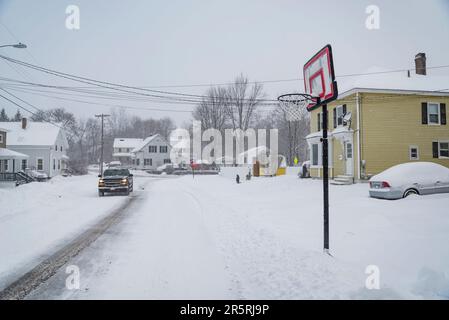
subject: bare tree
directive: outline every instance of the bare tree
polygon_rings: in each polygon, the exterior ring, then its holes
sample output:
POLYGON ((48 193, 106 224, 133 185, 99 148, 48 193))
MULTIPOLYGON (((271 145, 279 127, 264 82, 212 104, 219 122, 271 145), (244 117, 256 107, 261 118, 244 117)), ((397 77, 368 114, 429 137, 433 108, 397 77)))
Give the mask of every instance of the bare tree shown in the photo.
POLYGON ((278 128, 279 146, 279 153, 285 155, 289 166, 294 164, 294 158, 297 157, 301 161, 307 160, 308 148, 305 138, 310 131, 310 114, 304 109, 299 112, 300 117, 295 121, 288 121, 286 112, 279 108, 277 108, 267 116, 269 119, 264 120, 264 124, 268 122, 273 128, 278 128))
POLYGON ((261 99, 264 99, 263 86, 260 84, 256 83, 251 86, 249 85, 247 77, 241 75, 236 78, 234 83, 228 88, 227 92, 228 100, 227 98, 228 106, 228 115, 233 129, 239 129, 246 130, 252 125, 256 117, 256 112, 257 108, 261 103, 261 99))
POLYGON ((227 121, 228 115, 227 111, 228 103, 228 92, 226 88, 220 87, 213 87, 207 90, 206 95, 195 109, 193 113, 193 118, 196 120, 201 121, 202 126, 202 130, 213 128, 222 131, 225 127, 227 121))

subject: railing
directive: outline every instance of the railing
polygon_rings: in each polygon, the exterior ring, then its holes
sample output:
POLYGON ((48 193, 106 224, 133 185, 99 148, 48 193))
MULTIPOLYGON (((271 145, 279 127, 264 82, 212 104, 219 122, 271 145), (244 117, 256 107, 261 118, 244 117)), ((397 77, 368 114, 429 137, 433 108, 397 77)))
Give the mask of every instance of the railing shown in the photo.
POLYGON ((4 173, 0 173, 0 181, 16 182, 17 185, 25 183, 29 183, 34 181, 36 180, 32 177, 23 172, 10 173, 8 172, 2 172, 4 173))

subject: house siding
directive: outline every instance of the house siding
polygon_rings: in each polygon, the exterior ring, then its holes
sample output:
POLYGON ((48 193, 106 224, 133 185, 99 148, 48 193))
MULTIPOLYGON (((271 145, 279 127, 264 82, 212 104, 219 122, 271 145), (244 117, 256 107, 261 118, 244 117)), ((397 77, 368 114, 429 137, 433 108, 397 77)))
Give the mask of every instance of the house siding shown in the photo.
POLYGON ((152 140, 140 151, 135 153, 136 157, 135 159, 139 159, 139 165, 136 164, 135 167, 139 169, 150 169, 152 170, 164 164, 164 159, 170 159, 170 151, 171 147, 165 140, 160 137, 157 137, 152 140), (157 146, 157 152, 153 153, 149 153, 149 146, 157 146), (167 146, 167 153, 161 153, 160 151, 160 146, 167 146), (144 159, 151 159, 151 165, 145 165, 144 159))
POLYGON ((361 98, 362 110, 361 114, 362 122, 362 159, 366 161, 366 175, 374 175, 394 165, 406 162, 416 161, 409 158, 409 146, 417 146, 419 150, 419 161, 431 161, 449 167, 449 159, 435 159, 432 155, 432 141, 449 140, 449 125, 430 125, 422 124, 421 107, 422 102, 446 103, 446 109, 449 104, 449 97, 398 95, 394 96, 382 94, 365 93, 361 98))
MULTIPOLYGON (((425 95, 366 93, 359 93, 360 115, 357 114, 356 94, 351 95, 343 99, 337 100, 329 105, 329 132, 334 131, 332 115, 335 107, 342 104, 347 104, 347 111, 351 111, 352 115, 353 143, 353 160, 354 176, 357 177, 359 159, 365 163, 365 169, 361 172, 366 178, 379 173, 397 164, 416 161, 427 161, 437 163, 449 167, 449 159, 432 158, 432 141, 449 141, 449 125, 434 125, 422 124, 422 117, 421 106, 423 102, 446 103, 446 118, 449 110, 449 97, 445 96, 425 95), (418 146, 419 160, 410 160, 409 151, 411 146, 418 146), (361 140, 360 157, 357 151, 357 121, 360 116, 360 136, 361 140)), ((330 156, 332 163, 329 173, 331 178, 345 173, 344 151, 341 143, 334 138, 330 138, 332 149, 330 156)), ((311 114, 311 132, 317 132, 317 119, 319 110, 313 110, 311 114)), ((322 167, 311 168, 311 177, 322 177, 322 167)))
MULTIPOLYGON (((358 117, 357 116, 357 112, 356 95, 354 94, 343 99, 337 100, 328 105, 328 132, 331 133, 334 129, 333 111, 337 106, 346 105, 346 113, 351 112, 352 116, 351 121, 351 129, 354 131, 352 135, 353 137, 353 157, 352 159, 354 176, 357 176, 358 164, 357 146, 358 142, 356 133, 358 117)), ((337 138, 330 137, 329 141, 332 145, 330 149, 329 158, 332 159, 329 171, 329 176, 333 178, 338 175, 342 175, 346 173, 346 163, 343 145, 337 138)), ((311 132, 318 132, 318 115, 321 111, 321 107, 311 112, 311 132)), ((312 177, 322 177, 323 171, 321 167, 312 167, 310 171, 312 177)))

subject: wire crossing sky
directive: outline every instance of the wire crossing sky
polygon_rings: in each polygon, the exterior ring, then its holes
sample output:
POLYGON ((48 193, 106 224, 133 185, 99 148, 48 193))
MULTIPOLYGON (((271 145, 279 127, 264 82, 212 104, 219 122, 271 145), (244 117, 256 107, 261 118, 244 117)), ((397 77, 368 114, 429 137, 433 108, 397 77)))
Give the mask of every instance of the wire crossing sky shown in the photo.
MULTIPOLYGON (((226 84, 242 73, 252 81, 263 81, 267 100, 273 100, 280 94, 303 90, 301 70, 308 57, 329 42, 333 45, 336 75, 362 74, 374 65, 389 70, 412 70, 414 54, 425 51, 429 66, 448 66, 449 38, 449 3, 443 0, 421 1, 345 1, 344 5, 333 0, 316 2, 287 0, 273 1, 133 1, 125 4, 121 1, 54 1, 0 0, 0 44, 22 42, 28 44, 28 49, 2 48, 0 54, 35 65, 83 77, 114 83, 182 93, 195 96, 204 95, 209 83, 226 84), (66 27, 66 7, 75 4, 80 10, 80 30, 71 30, 66 27), (374 4, 379 8, 379 25, 377 29, 366 28, 367 7, 374 4)), ((173 104, 169 106, 155 102, 142 101, 129 104, 128 112, 156 118, 171 115, 178 123, 189 120, 190 113, 166 110, 192 110, 192 105, 173 104)), ((24 99, 43 108, 62 106, 79 116, 88 116, 105 111, 105 106, 88 105, 74 101, 55 100, 48 97, 15 92, 24 99)), ((66 86, 67 83, 4 61, 0 61, 0 76, 24 81, 66 86)), ((449 74, 448 68, 429 70, 429 74, 449 74)), ((16 107, 2 102, 9 112, 15 112, 16 107)), ((449 88, 449 84, 442 84, 441 88, 449 88)), ((94 103, 106 103, 98 98, 94 103)), ((118 101, 106 104, 122 104, 118 101)))

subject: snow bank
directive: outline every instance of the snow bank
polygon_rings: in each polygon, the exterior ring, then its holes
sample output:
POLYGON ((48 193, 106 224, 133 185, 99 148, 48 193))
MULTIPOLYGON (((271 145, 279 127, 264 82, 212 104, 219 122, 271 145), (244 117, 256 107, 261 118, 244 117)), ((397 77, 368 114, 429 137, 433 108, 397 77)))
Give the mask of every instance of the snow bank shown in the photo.
POLYGON ((14 277, 28 271, 55 250, 62 244, 84 230, 123 202, 126 198, 120 196, 99 198, 97 194, 97 177, 93 175, 65 177, 58 176, 47 182, 36 182, 24 185, 11 189, 0 189, 0 289, 10 282, 14 277))

